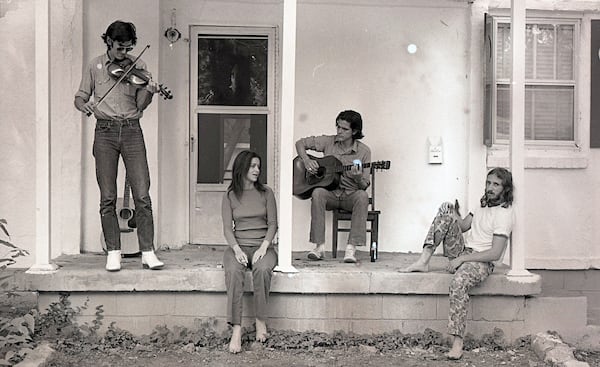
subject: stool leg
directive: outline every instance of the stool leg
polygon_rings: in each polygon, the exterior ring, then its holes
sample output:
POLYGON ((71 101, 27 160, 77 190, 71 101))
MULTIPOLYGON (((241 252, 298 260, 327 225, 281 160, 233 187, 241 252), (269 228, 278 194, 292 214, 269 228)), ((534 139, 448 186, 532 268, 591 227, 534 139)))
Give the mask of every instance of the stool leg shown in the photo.
POLYGON ((371 223, 372 226, 371 231, 371 241, 376 243, 377 245, 375 251, 376 249, 377 259, 378 257, 378 250, 380 246, 379 242, 378 241, 378 215, 376 215, 371 223))
POLYGON ((332 226, 332 256, 333 258, 337 258, 337 252, 338 232, 338 223, 337 210, 333 210, 332 219, 333 217, 332 226))

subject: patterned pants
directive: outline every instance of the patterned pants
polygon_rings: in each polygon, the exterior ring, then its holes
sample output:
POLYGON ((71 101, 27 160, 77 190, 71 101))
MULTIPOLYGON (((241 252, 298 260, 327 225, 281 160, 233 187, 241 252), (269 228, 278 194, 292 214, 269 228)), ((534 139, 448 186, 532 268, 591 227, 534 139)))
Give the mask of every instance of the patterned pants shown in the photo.
MULTIPOLYGON (((465 262, 460 265, 454 274, 449 290, 449 313, 448 334, 464 337, 466 327, 467 309, 469 302, 469 290, 483 281, 493 272, 494 266, 492 262, 465 262)), ((456 219, 451 216, 438 213, 434 219, 424 242, 424 247, 430 248, 434 251, 440 243, 443 243, 443 254, 451 260, 461 255, 473 252, 471 248, 465 247, 464 240, 461 229, 456 219)))

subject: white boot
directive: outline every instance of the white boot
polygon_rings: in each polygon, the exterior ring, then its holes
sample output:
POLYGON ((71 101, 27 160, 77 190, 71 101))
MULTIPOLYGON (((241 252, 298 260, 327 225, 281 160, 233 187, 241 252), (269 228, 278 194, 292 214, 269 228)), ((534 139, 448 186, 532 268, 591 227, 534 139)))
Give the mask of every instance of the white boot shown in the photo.
POLYGON ((121 250, 111 250, 113 251, 108 251, 108 253, 106 265, 106 270, 111 272, 115 271, 119 271, 121 268, 121 250))
POLYGON ((155 254, 154 251, 143 251, 142 254, 142 264, 143 268, 148 268, 152 270, 156 270, 161 269, 164 265, 164 263, 159 260, 155 254))

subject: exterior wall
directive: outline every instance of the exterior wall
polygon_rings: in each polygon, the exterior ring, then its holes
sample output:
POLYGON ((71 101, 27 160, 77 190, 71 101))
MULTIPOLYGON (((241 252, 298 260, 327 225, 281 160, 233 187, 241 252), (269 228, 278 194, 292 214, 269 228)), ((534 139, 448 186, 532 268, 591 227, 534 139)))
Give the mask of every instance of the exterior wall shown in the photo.
MULTIPOLYGON (((270 296, 268 328, 287 330, 328 332, 342 331, 360 334, 377 334, 398 330, 404 333, 419 333, 428 328, 446 334, 448 307, 448 297, 443 295, 421 295, 293 294, 277 293, 270 296)), ((103 330, 114 321, 116 326, 138 335, 151 333, 156 326, 164 325, 170 328, 177 326, 192 328, 207 323, 219 330, 227 330, 226 315, 222 306, 226 301, 226 293, 188 292, 86 292, 70 294, 69 299, 73 308, 85 305, 77 319, 79 323, 91 323, 95 318, 96 308, 101 305, 103 312, 103 330)), ((477 337, 492 333, 495 328, 502 329, 507 340, 511 342, 520 337, 551 329, 569 337, 585 327, 585 301, 584 297, 560 298, 535 298, 500 296, 474 296, 468 311, 467 332, 477 337), (566 306, 571 310, 567 317, 563 311, 566 306)), ((243 298, 244 315, 242 326, 246 327, 255 323, 252 297, 247 295, 243 298)), ((39 294, 38 307, 42 312, 52 303, 59 300, 58 293, 44 292, 39 294)))
MULTIPOLYGON (((307 1, 298 3, 295 126, 296 139, 306 135, 335 134, 335 118, 342 109, 355 109, 363 115, 365 143, 372 147, 372 160, 392 160, 391 169, 377 175, 377 204, 382 213, 380 220, 379 246, 382 251, 420 251, 427 227, 440 202, 457 198, 465 204, 467 184, 467 129, 471 120, 469 108, 469 9, 466 3, 445 1, 432 2, 378 1, 369 6, 360 1, 332 2, 307 1), (428 141, 429 137, 442 137, 445 162, 441 165, 429 165, 427 161, 428 141), (411 43, 417 44, 418 52, 409 55, 406 47, 411 43)), ((295 250, 309 250, 308 239, 310 218, 310 201, 294 200, 294 225, 293 241, 295 250)), ((331 242, 330 228, 331 220, 327 217, 327 247, 331 242)), ((340 247, 344 248, 345 235, 340 235, 340 247)))
MULTIPOLYGON (((373 147, 373 159, 392 160, 392 170, 378 175, 377 200, 382 211, 380 241, 382 251, 419 251, 429 221, 440 201, 458 198, 465 208, 478 201, 485 173, 486 151, 481 142, 482 90, 480 80, 484 11, 511 6, 509 1, 477 1, 473 3, 445 0, 416 1, 308 0, 298 2, 297 15, 296 98, 295 139, 309 134, 334 133, 334 118, 341 109, 352 108, 362 113, 365 121, 365 142, 373 147), (427 138, 440 136, 444 144, 444 164, 427 164, 427 138), (415 43, 419 49, 413 56, 405 52, 408 43, 415 43)), ((266 25, 281 27, 282 2, 256 0, 252 2, 172 0, 88 1, 63 0, 59 6, 52 6, 51 52, 52 88, 52 255, 99 250, 98 194, 91 151, 93 120, 83 117, 71 106, 83 63, 105 50, 100 36, 111 21, 121 18, 134 21, 140 33, 139 45, 152 44, 144 58, 156 78, 172 89, 176 97, 173 101, 155 100, 144 115, 143 123, 150 165, 158 244, 177 247, 188 241, 188 71, 189 49, 187 29, 191 24, 266 25), (177 25, 184 37, 171 49, 162 34, 170 26, 172 8, 177 9, 177 25)), ((34 183, 35 151, 34 77, 33 0, 15 0, 0 21, 1 54, 5 63, 0 74, 0 84, 16 87, 3 90, 0 105, 2 113, 0 151, 4 176, 0 184, 1 218, 7 218, 14 242, 32 252, 35 244, 35 190, 34 183)), ((587 135, 581 140, 586 167, 573 169, 539 168, 526 170, 526 183, 518 192, 524 192, 526 208, 527 266, 533 268, 560 269, 584 269, 598 266, 600 255, 597 209, 600 203, 600 151, 588 149, 587 135)), ((531 1, 526 6, 546 10, 574 10, 583 13, 581 48, 580 127, 589 126, 589 85, 585 79, 586 61, 589 67, 589 19, 600 18, 597 1, 531 1)), ((309 202, 294 199, 294 251, 308 250, 309 202)), ((19 266, 31 266, 32 257, 19 259, 19 266)))
POLYGON ((533 272, 542 276, 542 296, 548 296, 557 295, 565 297, 584 296, 587 298, 587 316, 588 324, 595 325, 600 325, 600 271, 596 270, 534 270, 533 272))

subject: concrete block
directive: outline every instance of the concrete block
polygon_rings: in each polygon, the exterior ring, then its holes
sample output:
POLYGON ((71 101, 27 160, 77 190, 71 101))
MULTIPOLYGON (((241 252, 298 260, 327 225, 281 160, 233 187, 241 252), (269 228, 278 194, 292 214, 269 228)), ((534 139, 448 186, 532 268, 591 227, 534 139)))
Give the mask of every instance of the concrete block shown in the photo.
POLYGON ((172 311, 174 314, 184 316, 207 317, 211 316, 218 317, 226 316, 226 308, 225 306, 227 301, 226 294, 222 293, 182 292, 177 292, 172 294, 174 301, 174 307, 172 311))
POLYGON ((589 366, 587 363, 578 361, 574 358, 572 347, 564 343, 560 337, 543 332, 544 333, 539 333, 534 336, 532 342, 532 349, 541 360, 550 365, 563 367, 568 366, 574 367, 579 366, 589 366))
POLYGON ((358 294, 354 295, 340 295, 332 294, 327 296, 327 317, 331 319, 382 319, 382 295, 362 295, 358 294))
POLYGON ((523 320, 524 314, 525 301, 523 297, 493 296, 489 297, 480 297, 471 297, 472 311, 472 320, 495 321, 504 321, 523 320))
POLYGON ((441 333, 447 333, 447 321, 437 320, 403 320, 401 326, 402 327, 398 329, 403 333, 408 334, 422 333, 428 328, 441 333))
POLYGON ((382 319, 400 319, 435 320, 437 317, 437 300, 436 296, 426 295, 383 295, 383 306, 382 319))
POLYGON ((279 318, 270 318, 268 323, 272 328, 280 330, 309 331, 315 331, 319 332, 332 333, 339 330, 349 331, 351 327, 351 320, 341 319, 332 320, 326 319, 301 319, 279 318))
POLYGON ((550 291, 557 290, 561 290, 565 289, 565 271, 559 270, 560 271, 546 270, 533 270, 530 272, 540 275, 542 280, 542 294, 550 291))
MULTIPOLYGON (((78 306, 80 308, 79 315, 95 315, 97 306, 101 305, 105 315, 106 314, 116 314, 118 310, 116 304, 116 298, 115 294, 101 293, 92 292, 86 293, 78 293, 70 293, 68 300, 70 303, 70 307, 77 311, 78 306), (85 306, 85 309, 81 308, 85 306)), ((60 300, 60 294, 53 292, 44 292, 39 294, 38 301, 38 310, 42 313, 47 313, 49 306, 53 303, 58 303, 60 300)))
POLYGON ((373 272, 371 276, 371 283, 369 291, 373 293, 404 294, 447 294, 451 278, 450 274, 434 272, 426 273, 409 273, 387 272, 373 272))
POLYGON ((36 367, 40 366, 48 360, 54 351, 51 347, 47 342, 42 342, 41 344, 31 351, 27 353, 25 357, 21 362, 17 363, 14 367, 36 367))
POLYGON ((571 290, 579 290, 600 291, 600 270, 585 270, 581 271, 570 271, 565 273, 565 288, 571 290))
POLYGON ((497 327, 503 331, 504 339, 507 343, 512 343, 517 338, 528 334, 530 333, 524 330, 525 321, 472 321, 467 321, 467 325, 466 332, 471 334, 478 338, 479 338, 486 334, 492 334, 497 327))
MULTIPOLYGON (((448 320, 449 308, 449 297, 446 295, 442 295, 440 296, 436 296, 436 319, 441 320, 448 320)), ((472 315, 473 303, 469 302, 467 309, 467 320, 472 319, 472 315)), ((471 296, 471 300, 475 297, 471 296)), ((488 297, 482 296, 484 299, 488 297)))
POLYGON ((525 327, 528 332, 532 334, 551 330, 556 331, 562 334, 569 334, 576 330, 581 330, 585 328, 587 321, 586 297, 532 297, 526 299, 524 313, 525 327))
POLYGON ((283 317, 299 318, 318 319, 327 318, 328 312, 328 303, 326 294, 307 294, 299 296, 294 294, 275 294, 271 293, 269 301, 269 316, 277 318, 285 318, 283 317))
POLYGON ((350 331, 351 331, 357 334, 379 334, 387 332, 392 332, 396 330, 402 330, 403 326, 403 320, 351 320, 350 331))
POLYGON ((175 298, 173 293, 167 292, 127 292, 118 295, 116 299, 120 315, 143 316, 157 316, 168 315, 172 313, 175 307, 175 298))
POLYGON ((299 277, 291 277, 287 279, 300 279, 299 285, 297 282, 289 287, 283 289, 277 288, 275 283, 272 286, 272 291, 277 292, 296 293, 300 292, 307 293, 369 293, 370 273, 364 272, 347 272, 343 273, 337 272, 323 272, 311 271, 295 274, 299 277))

